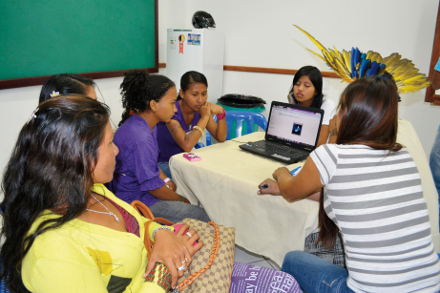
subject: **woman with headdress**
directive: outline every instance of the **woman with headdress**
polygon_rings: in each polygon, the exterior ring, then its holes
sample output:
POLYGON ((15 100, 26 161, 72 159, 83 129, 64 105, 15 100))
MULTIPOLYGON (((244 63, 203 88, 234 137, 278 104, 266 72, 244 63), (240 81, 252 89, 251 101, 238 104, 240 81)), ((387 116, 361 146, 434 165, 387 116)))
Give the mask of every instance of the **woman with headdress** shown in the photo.
POLYGON ((280 194, 288 200, 293 200, 307 197, 318 189, 323 188, 320 201, 319 224, 320 229, 318 241, 330 248, 334 246, 338 231, 342 234, 347 269, 327 262, 313 255, 300 251, 289 252, 286 256, 281 270, 293 275, 305 292, 437 292, 440 288, 440 263, 433 246, 428 211, 421 184, 421 178, 414 161, 406 149, 396 142, 397 134, 397 122, 398 96, 396 86, 390 79, 376 76, 362 78, 351 83, 341 95, 335 126, 337 136, 335 144, 325 144, 315 150, 306 161, 303 168, 296 177, 292 177, 286 168, 278 168, 273 175, 275 180, 267 179, 262 183, 268 184, 268 188, 260 192, 276 195, 280 194))

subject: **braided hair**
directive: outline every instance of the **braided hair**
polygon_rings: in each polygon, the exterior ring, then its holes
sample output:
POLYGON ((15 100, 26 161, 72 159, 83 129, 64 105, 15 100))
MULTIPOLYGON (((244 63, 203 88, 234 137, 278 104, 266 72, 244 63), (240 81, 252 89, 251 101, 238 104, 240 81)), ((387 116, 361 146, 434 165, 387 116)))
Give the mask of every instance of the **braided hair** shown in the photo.
POLYGON ((122 98, 122 103, 124 110, 119 126, 127 120, 133 112, 137 113, 152 109, 150 107, 150 101, 155 100, 153 101, 159 102, 169 89, 175 86, 174 82, 165 76, 161 75, 150 75, 144 70, 133 70, 127 73, 126 73, 123 81, 120 86, 122 98))

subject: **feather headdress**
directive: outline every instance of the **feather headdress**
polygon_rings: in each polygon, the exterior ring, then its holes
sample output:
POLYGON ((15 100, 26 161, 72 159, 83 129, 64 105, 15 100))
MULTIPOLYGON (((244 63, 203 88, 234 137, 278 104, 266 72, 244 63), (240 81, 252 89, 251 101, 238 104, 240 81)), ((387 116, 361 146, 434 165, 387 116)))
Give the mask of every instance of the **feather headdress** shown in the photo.
POLYGON ((419 72, 411 60, 405 59, 398 53, 393 53, 389 56, 384 58, 378 53, 370 50, 366 53, 361 52, 358 48, 353 48, 349 51, 344 50, 340 53, 334 46, 334 49, 327 49, 311 35, 299 27, 294 25, 296 27, 312 40, 312 42, 322 51, 322 56, 319 54, 309 49, 308 50, 319 57, 325 62, 345 81, 349 83, 361 77, 379 75, 383 74, 385 71, 392 75, 396 83, 399 93, 405 93, 416 92, 424 88, 428 87, 431 83, 428 79, 425 74, 419 72))

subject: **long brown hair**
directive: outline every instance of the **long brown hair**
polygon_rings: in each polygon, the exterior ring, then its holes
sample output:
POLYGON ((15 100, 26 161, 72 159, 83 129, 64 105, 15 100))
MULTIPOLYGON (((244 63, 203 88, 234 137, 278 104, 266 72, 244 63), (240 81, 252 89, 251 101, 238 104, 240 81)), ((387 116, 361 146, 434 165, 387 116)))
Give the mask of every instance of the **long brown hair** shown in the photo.
POLYGON ((109 120, 110 111, 106 105, 92 99, 76 95, 68 95, 50 99, 40 104, 23 127, 20 133, 5 171, 1 187, 4 197, 1 207, 4 224, 0 235, 6 238, 1 250, 1 257, 4 269, 0 272, 0 279, 5 280, 9 290, 14 293, 29 292, 24 286, 21 277, 22 262, 37 236, 49 230, 59 227, 78 216, 85 211, 87 202, 93 185, 92 173, 97 161, 99 146, 103 140, 105 128, 109 120), (30 232, 32 225, 44 210, 62 210, 60 217, 43 221, 34 231, 30 232))
MULTIPOLYGON (((336 144, 362 144, 378 150, 388 150, 391 152, 399 151, 403 146, 396 142, 397 137, 398 119, 398 96, 397 89, 392 80, 382 77, 375 76, 359 79, 348 85, 342 94, 338 107, 339 111, 342 111, 342 115, 336 144)), ((319 221, 320 233, 317 242, 322 242, 323 245, 330 248, 334 246, 339 228, 330 220, 325 212, 323 205, 323 194, 321 193, 319 217, 319 221)))

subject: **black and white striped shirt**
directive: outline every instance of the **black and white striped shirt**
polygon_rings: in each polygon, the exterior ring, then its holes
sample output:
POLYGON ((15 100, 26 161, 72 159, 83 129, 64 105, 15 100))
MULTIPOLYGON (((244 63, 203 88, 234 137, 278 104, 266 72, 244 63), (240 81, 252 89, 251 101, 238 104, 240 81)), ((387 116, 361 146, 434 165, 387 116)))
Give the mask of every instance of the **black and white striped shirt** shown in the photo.
POLYGON ((392 154, 387 151, 376 150, 364 145, 347 145, 325 144, 312 152, 311 157, 319 171, 324 190, 324 206, 327 214, 339 228, 343 238, 348 273, 347 286, 356 292, 437 292, 440 288, 440 262, 433 248, 428 211, 421 184, 421 178, 414 161, 405 148, 392 154))

